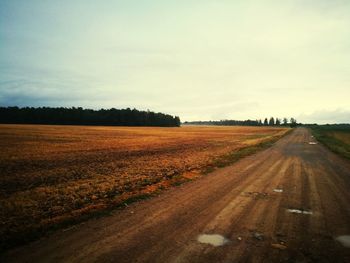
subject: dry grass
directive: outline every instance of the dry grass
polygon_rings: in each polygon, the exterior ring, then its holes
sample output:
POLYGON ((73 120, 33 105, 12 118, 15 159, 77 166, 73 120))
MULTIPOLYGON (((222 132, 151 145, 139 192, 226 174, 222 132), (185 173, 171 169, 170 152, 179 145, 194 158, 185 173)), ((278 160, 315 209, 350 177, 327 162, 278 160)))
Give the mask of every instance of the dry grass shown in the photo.
POLYGON ((321 142, 327 147, 334 152, 346 158, 350 159, 350 125, 323 125, 321 126, 313 126, 311 127, 313 134, 317 140, 321 142))
POLYGON ((350 132, 348 131, 332 131, 327 133, 329 134, 327 135, 334 137, 338 140, 347 145, 350 146, 350 132))
POLYGON ((62 126, 18 125, 0 125, 0 232, 2 246, 7 246, 32 238, 53 227, 110 207, 115 207, 134 199, 156 193, 160 190, 199 177, 206 169, 214 167, 218 159, 248 146, 254 146, 281 136, 289 129, 254 127, 204 127, 154 128, 62 126))

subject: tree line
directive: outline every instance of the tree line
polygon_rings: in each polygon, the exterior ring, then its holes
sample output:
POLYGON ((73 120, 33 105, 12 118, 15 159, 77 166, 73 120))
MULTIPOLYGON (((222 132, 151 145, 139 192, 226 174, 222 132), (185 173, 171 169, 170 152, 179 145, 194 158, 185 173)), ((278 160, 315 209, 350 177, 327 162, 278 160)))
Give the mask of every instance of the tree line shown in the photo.
POLYGON ((285 126, 296 127, 298 124, 296 119, 294 118, 290 118, 289 120, 286 118, 281 119, 279 118, 269 117, 271 118, 266 118, 262 121, 261 119, 257 120, 231 120, 209 121, 198 121, 184 122, 184 124, 195 125, 214 125, 233 126, 285 126))
POLYGON ((176 127, 180 126, 180 118, 177 116, 172 116, 168 114, 161 113, 157 113, 150 111, 140 111, 136 109, 132 109, 128 108, 124 109, 114 109, 116 108, 95 110, 91 109, 84 109, 80 107, 64 108, 66 107, 40 107, 36 108, 32 107, 25 107, 21 108, 17 107, 0 107, 0 123, 17 124, 48 124, 71 125, 96 125, 119 126, 151 126, 172 127, 176 127))

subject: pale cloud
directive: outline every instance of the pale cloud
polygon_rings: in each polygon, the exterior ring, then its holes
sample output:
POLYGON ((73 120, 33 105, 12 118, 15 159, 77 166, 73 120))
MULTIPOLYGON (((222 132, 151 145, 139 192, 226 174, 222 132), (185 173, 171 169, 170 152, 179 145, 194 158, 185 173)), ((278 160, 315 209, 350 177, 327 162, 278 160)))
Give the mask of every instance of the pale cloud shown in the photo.
POLYGON ((299 121, 301 121, 305 123, 315 123, 324 124, 345 123, 350 123, 350 111, 348 110, 340 109, 336 109, 334 110, 321 110, 313 112, 309 114, 302 114, 297 117, 299 117, 299 121))
POLYGON ((267 116, 294 117, 299 116, 309 122, 322 121, 315 112, 333 112, 334 121, 340 122, 350 109, 348 101, 350 94, 350 1, 209 1, 68 1, 50 2, 0 1, 0 105, 24 105, 81 106, 93 108, 110 107, 135 107, 180 115, 183 120, 234 119, 261 118, 267 116))

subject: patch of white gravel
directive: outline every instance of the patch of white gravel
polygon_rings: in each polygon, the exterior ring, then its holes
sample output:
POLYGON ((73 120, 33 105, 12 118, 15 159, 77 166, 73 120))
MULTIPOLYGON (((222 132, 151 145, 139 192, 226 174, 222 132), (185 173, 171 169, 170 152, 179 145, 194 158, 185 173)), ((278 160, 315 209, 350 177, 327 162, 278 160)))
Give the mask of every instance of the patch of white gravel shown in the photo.
POLYGON ((339 236, 335 238, 338 242, 339 242, 345 247, 350 248, 350 235, 341 235, 343 236, 339 236))
POLYGON ((295 209, 287 209, 288 212, 292 213, 301 214, 305 214, 309 215, 313 214, 312 211, 305 210, 295 209))
POLYGON ((283 192, 283 189, 282 189, 277 188, 272 191, 279 193, 283 192))
POLYGON ((222 246, 229 242, 230 241, 223 236, 218 234, 200 234, 197 239, 199 243, 209 244, 216 247, 218 246, 222 246))

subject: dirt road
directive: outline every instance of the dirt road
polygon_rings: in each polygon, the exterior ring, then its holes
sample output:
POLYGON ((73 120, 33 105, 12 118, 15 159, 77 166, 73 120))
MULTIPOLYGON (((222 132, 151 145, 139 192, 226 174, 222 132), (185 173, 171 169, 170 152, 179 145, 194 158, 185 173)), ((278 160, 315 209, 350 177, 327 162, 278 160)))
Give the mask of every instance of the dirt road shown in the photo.
POLYGON ((121 211, 116 211, 110 216, 89 221, 64 231, 59 231, 48 237, 23 247, 8 252, 2 260, 10 262, 350 262, 350 248, 336 240, 337 236, 350 235, 350 162, 337 156, 318 144, 309 144, 312 139, 309 131, 304 128, 298 128, 268 149, 190 183, 172 189, 152 199, 136 203, 121 211), (226 239, 222 247, 199 242, 197 237, 202 234, 220 234, 226 239))

